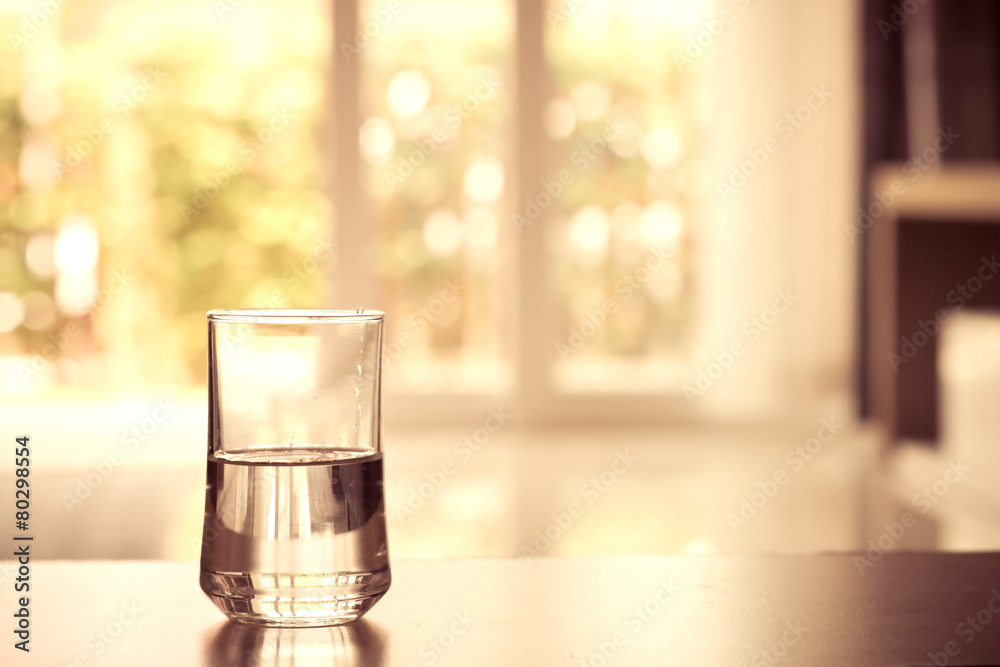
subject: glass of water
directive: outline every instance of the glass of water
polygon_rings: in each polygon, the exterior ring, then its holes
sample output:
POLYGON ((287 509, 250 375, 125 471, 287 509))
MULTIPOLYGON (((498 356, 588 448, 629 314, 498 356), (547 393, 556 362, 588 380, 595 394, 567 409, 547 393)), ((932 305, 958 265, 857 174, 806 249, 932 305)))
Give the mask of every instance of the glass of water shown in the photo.
POLYGON ((275 626, 323 626, 351 622, 366 613, 389 588, 390 578, 385 519, 381 441, 381 365, 384 313, 367 310, 349 311, 278 309, 270 310, 215 310, 208 312, 209 408, 206 497, 200 587, 227 616, 236 621, 275 626))

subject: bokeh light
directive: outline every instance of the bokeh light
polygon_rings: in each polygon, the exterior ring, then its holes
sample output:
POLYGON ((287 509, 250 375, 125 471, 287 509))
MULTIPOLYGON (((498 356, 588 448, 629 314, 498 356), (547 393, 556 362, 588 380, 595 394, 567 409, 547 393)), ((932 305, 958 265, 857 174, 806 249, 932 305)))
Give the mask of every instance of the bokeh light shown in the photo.
POLYGON ((391 157, 395 148, 396 140, 394 129, 388 121, 380 117, 373 117, 363 123, 359 132, 359 144, 362 150, 362 154, 369 163, 375 165, 383 163, 391 157))
POLYGON ((418 115, 426 108, 431 96, 431 83, 425 74, 416 70, 404 70, 399 72, 390 80, 386 94, 386 98, 389 108, 395 116, 402 118, 411 118, 418 115))
POLYGON ((429 253, 439 257, 447 257, 455 253, 460 247, 462 240, 462 229, 458 219, 451 211, 442 210, 433 212, 425 221, 423 227, 423 238, 429 253))
POLYGON ((60 229, 55 242, 54 252, 55 264, 59 272, 69 274, 81 274, 91 272, 97 265, 99 248, 97 235, 91 223, 84 218, 76 216, 67 220, 60 229))
POLYGON ((31 236, 26 246, 25 257, 28 268, 36 275, 43 278, 51 276, 55 273, 55 238, 52 234, 43 232, 31 236))
POLYGON ((646 243, 652 247, 672 249, 678 242, 682 232, 683 224, 681 213, 675 204, 667 201, 656 201, 645 210, 641 217, 641 226, 643 237, 646 243))
POLYGON ((22 324, 25 313, 25 309, 21 300, 14 294, 10 292, 0 292, 0 333, 4 333, 12 331, 22 324))
POLYGON ((570 222, 569 238, 573 247, 578 251, 585 254, 600 254, 606 249, 610 232, 610 218, 604 210, 596 206, 588 206, 579 210, 570 222))
POLYGON ((573 105, 577 115, 581 120, 589 122, 600 120, 608 111, 612 98, 612 92, 606 85, 593 81, 585 81, 574 88, 571 94, 573 105))
POLYGON ((665 169, 675 165, 681 154, 681 146, 676 134, 673 130, 663 126, 658 126, 650 129, 644 134, 641 140, 640 147, 643 156, 651 166, 657 169, 665 169))
POLYGON ((58 155, 52 145, 40 140, 29 140, 24 144, 19 161, 19 174, 21 181, 29 190, 44 191, 52 189, 59 182, 60 177, 56 169, 58 155))
POLYGON ((96 276, 92 273, 83 273, 79 274, 70 274, 57 276, 55 287, 55 301, 60 311, 68 316, 75 317, 84 315, 91 309, 98 294, 98 284, 96 276))
POLYGON ((43 331, 49 328, 56 320, 57 312, 54 302, 48 294, 38 291, 32 291, 24 295, 23 300, 25 311, 23 325, 29 329, 37 331, 43 331))
POLYGON ((478 203, 489 204, 495 202, 501 195, 504 185, 504 170, 502 164, 496 159, 491 157, 473 160, 466 169, 463 181, 464 191, 469 198, 478 203))

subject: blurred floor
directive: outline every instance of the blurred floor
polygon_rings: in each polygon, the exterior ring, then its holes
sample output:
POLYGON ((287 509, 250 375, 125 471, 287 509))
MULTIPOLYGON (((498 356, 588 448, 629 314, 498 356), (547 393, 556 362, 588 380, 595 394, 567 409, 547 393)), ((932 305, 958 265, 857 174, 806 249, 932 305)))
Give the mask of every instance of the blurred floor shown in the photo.
MULTIPOLYGON (((872 434, 845 425, 826 444, 814 439, 821 422, 809 428, 775 432, 680 430, 669 434, 620 430, 544 434, 518 432, 512 427, 490 434, 485 431, 386 434, 386 496, 392 554, 397 557, 551 555, 555 554, 839 550, 852 548, 862 536, 866 486, 877 440, 872 434), (813 445, 811 460, 798 458, 793 449, 813 445)), ((199 552, 204 460, 196 407, 190 419, 178 418, 153 435, 148 445, 102 478, 108 461, 55 461, 44 455, 36 456, 34 515, 39 534, 38 555, 47 558, 196 558, 199 552)), ((58 436, 35 433, 35 443, 58 442, 58 436)))
POLYGON ((785 460, 795 446, 801 446, 815 433, 757 433, 682 431, 664 434, 615 431, 544 435, 499 434, 437 489, 433 485, 442 462, 451 459, 449 447, 427 439, 397 455, 388 470, 391 493, 388 499, 394 549, 409 555, 544 555, 729 551, 808 551, 851 548, 859 538, 866 470, 874 440, 846 429, 821 447, 813 459, 797 470, 785 460))
MULTIPOLYGON (((978 314, 956 317, 942 335, 943 441, 939 450, 908 442, 879 459, 881 440, 876 429, 849 424, 834 415, 809 417, 797 426, 779 430, 683 429, 660 433, 622 429, 525 433, 508 424, 491 434, 485 429, 386 433, 386 500, 393 557, 524 556, 611 553, 722 552, 800 552, 865 549, 907 511, 918 521, 893 548, 1000 549, 1000 495, 994 483, 1000 473, 1000 414, 995 408, 1000 391, 1000 318, 978 314)), ((148 424, 157 399, 134 397, 109 412, 83 406, 60 408, 58 423, 25 407, 17 416, 26 424, 34 424, 33 513, 37 553, 41 558, 198 558, 204 478, 204 406, 198 399, 185 402, 135 444, 122 424, 148 424), (107 442, 105 458, 91 459, 81 442, 107 442), (120 462, 110 466, 110 451, 136 444, 120 462)))

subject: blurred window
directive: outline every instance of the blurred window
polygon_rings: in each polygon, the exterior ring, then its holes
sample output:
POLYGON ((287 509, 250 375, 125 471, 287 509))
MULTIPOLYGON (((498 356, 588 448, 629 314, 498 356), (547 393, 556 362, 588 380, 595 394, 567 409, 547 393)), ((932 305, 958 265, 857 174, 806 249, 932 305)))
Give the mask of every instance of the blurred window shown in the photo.
POLYGON ((201 384, 204 380, 205 310, 217 307, 297 307, 324 304, 328 259, 349 267, 358 281, 374 283, 375 305, 390 312, 385 355, 394 384, 414 393, 473 392, 495 395, 517 390, 524 339, 551 352, 548 373, 560 391, 678 390, 675 369, 688 364, 698 311, 694 248, 705 171, 697 151, 705 120, 699 104, 704 62, 683 55, 704 16, 702 3, 646 0, 537 3, 525 19, 545 30, 544 87, 516 81, 517 11, 533 4, 508 0, 359 0, 353 41, 333 43, 334 5, 320 0, 107 1, 47 5, 16 1, 0 4, 0 31, 9 42, 0 54, 0 387, 5 393, 48 394, 59 389, 201 384), (356 144, 362 189, 355 195, 374 220, 370 257, 335 228, 324 172, 326 116, 344 91, 331 85, 331 58, 358 59, 356 144), (536 313, 519 311, 511 282, 518 273, 518 219, 542 223, 547 281, 534 288, 552 295, 557 326, 544 330, 536 313), (526 146, 516 127, 516 100, 543 91, 545 145, 526 146), (548 185, 514 200, 517 160, 545 160, 548 185))
MULTIPOLYGON (((544 129, 554 146, 548 183, 555 184, 548 220, 547 253, 551 256, 560 342, 556 345, 555 380, 563 389, 675 389, 690 358, 697 310, 694 245, 699 212, 698 201, 706 186, 708 169, 699 153, 706 115, 700 105, 704 64, 697 56, 705 49, 689 50, 704 17, 702 2, 670 0, 590 0, 582 3, 548 0, 546 47, 555 92, 545 108, 544 129)), ((535 205, 545 204, 544 189, 536 194, 535 205)))
POLYGON ((330 255, 330 209, 323 190, 319 134, 326 66, 331 55, 328 7, 318 0, 284 2, 111 0, 59 3, 3 2, 0 14, 0 172, 0 387, 5 393, 50 395, 59 390, 195 385, 205 382, 206 309, 239 306, 265 308, 315 305, 323 285, 317 262, 330 255))
POLYGON ((513 5, 507 0, 406 0, 369 0, 360 2, 359 23, 373 35, 361 53, 360 126, 359 139, 367 193, 375 221, 374 274, 384 309, 390 313, 386 352, 387 366, 398 382, 417 391, 500 391, 511 383, 509 352, 503 348, 502 271, 515 268, 502 260, 501 241, 511 147, 511 81, 509 64, 513 53, 513 5))

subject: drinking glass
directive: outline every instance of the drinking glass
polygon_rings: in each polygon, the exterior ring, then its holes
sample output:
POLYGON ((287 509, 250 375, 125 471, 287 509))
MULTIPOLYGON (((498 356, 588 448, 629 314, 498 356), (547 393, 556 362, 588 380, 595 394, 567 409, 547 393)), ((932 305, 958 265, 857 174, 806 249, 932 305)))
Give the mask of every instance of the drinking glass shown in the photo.
POLYGON ((236 621, 275 626, 316 626, 344 624, 362 616, 383 596, 390 584, 384 503, 381 440, 381 365, 384 313, 368 310, 355 311, 276 309, 264 312, 251 310, 215 310, 208 312, 209 412, 206 497, 200 587, 227 616, 236 621))

